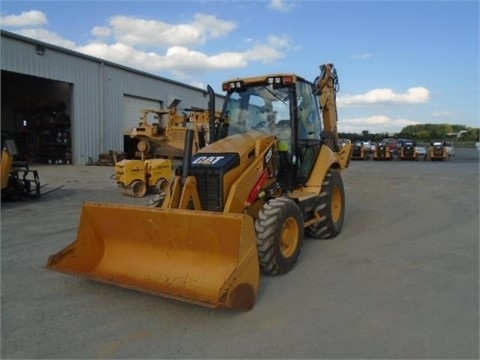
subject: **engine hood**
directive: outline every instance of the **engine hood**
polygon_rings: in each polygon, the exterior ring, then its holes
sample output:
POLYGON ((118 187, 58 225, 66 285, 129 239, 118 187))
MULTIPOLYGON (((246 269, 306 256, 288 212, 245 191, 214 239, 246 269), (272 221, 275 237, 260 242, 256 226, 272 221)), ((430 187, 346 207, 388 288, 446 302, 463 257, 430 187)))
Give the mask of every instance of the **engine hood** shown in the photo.
POLYGON ((235 154, 241 164, 258 156, 268 147, 273 145, 276 141, 275 136, 258 132, 251 132, 247 133, 234 135, 219 140, 200 149, 193 157, 193 163, 198 163, 208 159, 208 163, 217 161, 214 157, 218 157, 226 155, 231 155, 235 154))

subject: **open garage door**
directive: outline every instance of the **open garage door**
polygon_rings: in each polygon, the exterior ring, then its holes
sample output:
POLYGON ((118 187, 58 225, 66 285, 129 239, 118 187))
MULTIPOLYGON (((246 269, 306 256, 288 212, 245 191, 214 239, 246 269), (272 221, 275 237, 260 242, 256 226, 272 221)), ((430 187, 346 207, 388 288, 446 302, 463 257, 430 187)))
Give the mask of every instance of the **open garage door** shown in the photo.
POLYGON ((18 152, 15 160, 31 162, 59 164, 70 164, 72 157, 72 102, 73 84, 64 82, 6 71, 1 71, 1 118, 2 140, 14 138, 18 152))
POLYGON ((146 109, 161 110, 161 102, 142 98, 135 97, 124 95, 124 113, 123 126, 124 134, 126 135, 130 134, 130 130, 134 127, 138 126, 139 120, 142 114, 142 110, 146 109))

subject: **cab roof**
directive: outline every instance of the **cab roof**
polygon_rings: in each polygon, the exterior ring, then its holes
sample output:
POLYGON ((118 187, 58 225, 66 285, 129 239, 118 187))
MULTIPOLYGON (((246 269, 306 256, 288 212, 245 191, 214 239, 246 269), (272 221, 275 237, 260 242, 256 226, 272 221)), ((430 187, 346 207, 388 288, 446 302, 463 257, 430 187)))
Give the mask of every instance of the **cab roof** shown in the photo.
POLYGON ((292 83, 295 83, 299 81, 305 81, 311 83, 311 82, 302 77, 292 73, 274 73, 272 74, 264 75, 248 77, 240 77, 224 81, 222 84, 228 84, 238 82, 243 82, 243 84, 268 84, 268 79, 273 78, 290 78, 292 83))

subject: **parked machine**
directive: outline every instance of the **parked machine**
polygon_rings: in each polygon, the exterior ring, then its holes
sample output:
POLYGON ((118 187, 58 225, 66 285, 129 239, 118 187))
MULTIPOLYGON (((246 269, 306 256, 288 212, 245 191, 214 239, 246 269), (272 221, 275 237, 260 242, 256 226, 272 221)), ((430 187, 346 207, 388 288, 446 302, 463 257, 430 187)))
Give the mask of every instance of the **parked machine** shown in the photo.
POLYGON ((443 141, 431 141, 430 146, 428 147, 426 155, 425 160, 431 160, 433 161, 438 160, 443 161, 448 160, 450 159, 447 147, 445 142, 443 141))
MULTIPOLYGON (((398 140, 394 138, 386 138, 381 141, 384 142, 388 145, 390 153, 393 155, 397 155, 398 153, 398 148, 401 144, 402 143, 398 140)), ((403 139, 400 139, 400 141, 403 141, 403 139)))
POLYGON ((128 159, 124 159, 115 163, 115 178, 122 194, 134 197, 142 197, 146 195, 147 191, 158 193, 165 192, 170 184, 173 176, 172 164, 172 160, 168 159, 150 159, 146 160, 128 159))
POLYGON ((17 148, 14 140, 6 140, 2 150, 1 165, 1 197, 2 201, 15 201, 30 198, 40 198, 40 180, 37 170, 31 170, 27 162, 22 162, 14 161, 14 158, 17 154, 17 148))
POLYGON ((367 160, 369 159, 369 155, 368 151, 365 147, 364 143, 362 142, 355 142, 353 146, 352 159, 353 160, 367 160))
POLYGON ((452 141, 446 141, 444 142, 447 152, 448 156, 450 159, 451 161, 455 156, 455 149, 454 142, 452 141))
MULTIPOLYGON (((130 135, 132 139, 137 139, 137 157, 142 159, 155 158, 162 158, 181 159, 184 153, 183 148, 185 140, 185 136, 188 126, 194 130, 194 152, 203 147, 209 143, 209 135, 210 117, 215 116, 219 119, 220 113, 209 105, 208 109, 190 108, 192 109, 184 109, 182 114, 178 113, 179 99, 174 99, 166 110, 160 110, 144 109, 137 127, 132 128, 130 135), (154 115, 158 118, 158 122, 152 123, 147 120, 150 115, 154 115)), ((208 85, 207 89, 209 96, 209 104, 214 104, 214 93, 212 88, 208 85)))
POLYGON ((135 197, 144 197, 149 191, 155 193, 164 192, 169 185, 174 172, 173 168, 183 157, 186 132, 190 129, 194 130, 193 153, 208 144, 210 135, 210 118, 214 117, 217 122, 220 116, 214 107, 214 93, 212 88, 208 85, 209 105, 207 110, 198 108, 184 109, 184 114, 179 114, 177 108, 180 103, 179 99, 173 100, 167 110, 160 110, 144 109, 141 116, 138 127, 132 128, 131 137, 138 140, 136 157, 140 159, 125 159, 115 163, 115 172, 114 177, 118 184, 122 194, 135 197), (158 122, 152 123, 147 120, 150 115, 158 116, 158 122))
POLYGON ((418 160, 419 156, 417 152, 416 145, 414 141, 410 140, 404 140, 399 148, 399 152, 398 159, 401 160, 418 160))
POLYGON ((73 243, 48 259, 47 268, 125 287, 214 308, 251 309, 254 305, 260 282, 260 270, 269 275, 283 274, 291 270, 297 261, 304 240, 304 232, 314 238, 334 238, 341 232, 344 220, 345 195, 341 172, 349 166, 352 153, 351 143, 338 148, 336 96, 339 81, 332 63, 320 66, 321 75, 312 83, 295 74, 281 74, 233 79, 222 84, 227 94, 220 123, 211 117, 211 142, 194 153, 194 130, 187 131, 182 169, 169 188, 161 207, 133 206, 88 202, 84 204, 77 237, 73 243), (323 132, 320 111, 323 116, 323 132))
POLYGON ((391 149, 389 144, 385 141, 381 141, 376 144, 373 155, 373 159, 376 160, 393 160, 393 153, 391 149))

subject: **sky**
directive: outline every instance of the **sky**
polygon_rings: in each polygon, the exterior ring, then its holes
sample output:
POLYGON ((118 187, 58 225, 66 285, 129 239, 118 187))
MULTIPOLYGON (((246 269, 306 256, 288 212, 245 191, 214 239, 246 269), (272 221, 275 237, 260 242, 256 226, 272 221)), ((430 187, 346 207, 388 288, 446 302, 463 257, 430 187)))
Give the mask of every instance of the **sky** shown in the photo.
POLYGON ((295 73, 312 81, 320 74, 319 65, 332 62, 337 70, 340 88, 337 98, 339 132, 396 133, 409 124, 455 124, 478 128, 480 119, 479 92, 479 22, 480 12, 479 1, 394 1, 250 0, 226 0, 74 1, 42 1, 2 0, 0 6, 0 28, 5 30, 166 78, 178 81, 204 89, 209 85, 220 94, 222 82, 233 78, 274 73, 295 73))

